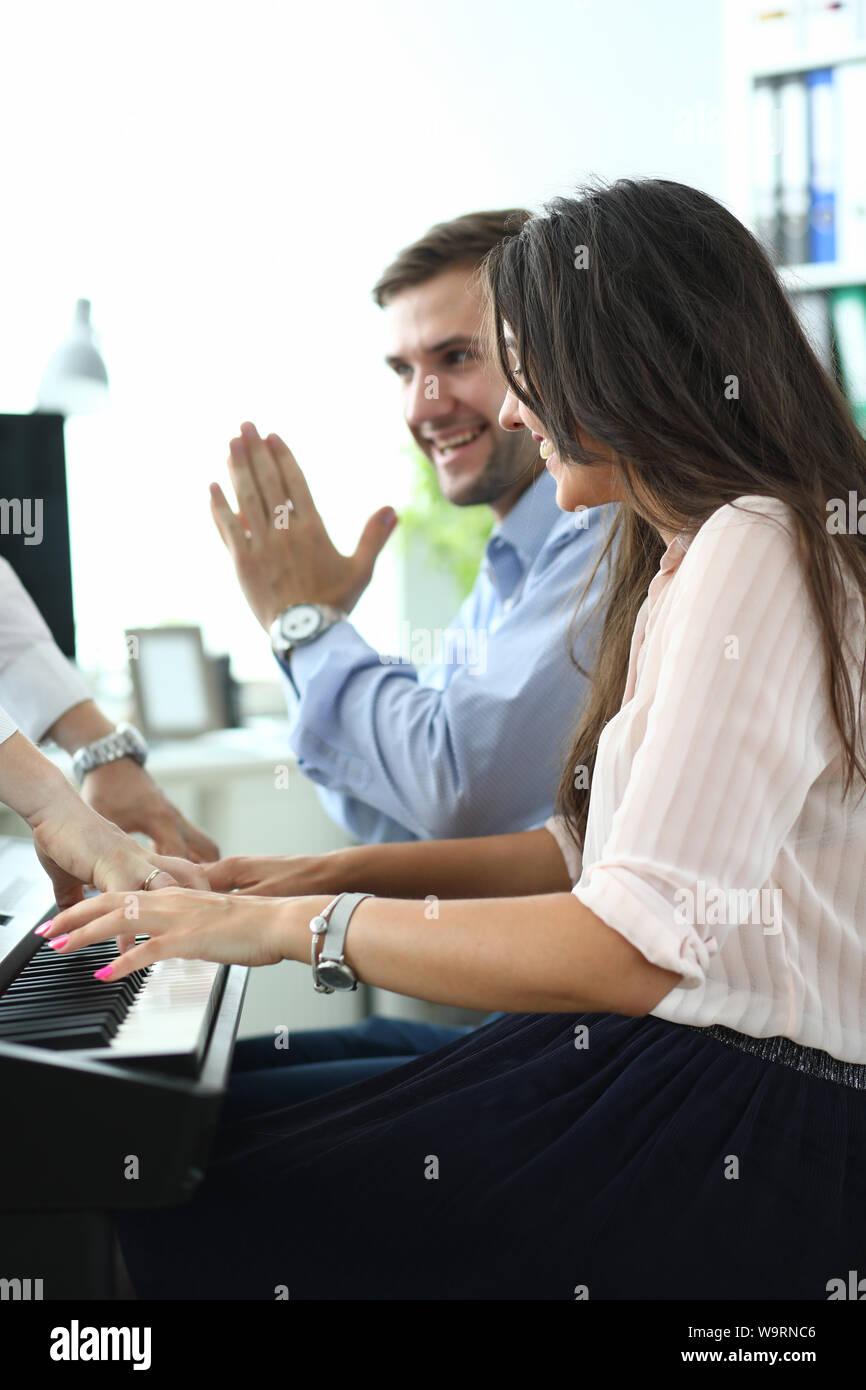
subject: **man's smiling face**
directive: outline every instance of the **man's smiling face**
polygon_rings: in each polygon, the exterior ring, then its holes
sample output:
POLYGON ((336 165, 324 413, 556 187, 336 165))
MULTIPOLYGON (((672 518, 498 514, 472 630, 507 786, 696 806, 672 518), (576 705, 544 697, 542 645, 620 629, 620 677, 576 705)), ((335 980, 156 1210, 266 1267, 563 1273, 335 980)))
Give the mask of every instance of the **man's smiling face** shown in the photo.
POLYGON ((386 361, 401 379, 405 419, 414 438, 435 469, 443 496, 455 505, 486 503, 499 515, 504 515, 537 473, 537 455, 530 438, 500 429, 498 418, 505 392, 504 383, 491 365, 479 362, 473 352, 473 340, 481 324, 482 301, 471 267, 450 269, 423 283, 400 291, 385 305, 386 361))

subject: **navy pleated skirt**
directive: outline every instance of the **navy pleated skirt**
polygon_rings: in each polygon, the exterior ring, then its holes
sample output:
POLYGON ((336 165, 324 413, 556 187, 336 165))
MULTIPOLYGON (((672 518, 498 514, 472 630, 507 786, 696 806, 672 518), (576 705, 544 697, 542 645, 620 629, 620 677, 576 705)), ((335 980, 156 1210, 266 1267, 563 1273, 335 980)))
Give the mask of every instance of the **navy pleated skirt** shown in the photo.
POLYGON ((866 1092, 743 1052, 705 1031, 654 1018, 597 1014, 505 1015, 458 1040, 371 1079, 281 1110, 222 1125, 203 1187, 187 1206, 121 1214, 118 1228, 135 1291, 142 1298, 193 1299, 780 1299, 825 1300, 830 1282, 866 1268, 866 1092))

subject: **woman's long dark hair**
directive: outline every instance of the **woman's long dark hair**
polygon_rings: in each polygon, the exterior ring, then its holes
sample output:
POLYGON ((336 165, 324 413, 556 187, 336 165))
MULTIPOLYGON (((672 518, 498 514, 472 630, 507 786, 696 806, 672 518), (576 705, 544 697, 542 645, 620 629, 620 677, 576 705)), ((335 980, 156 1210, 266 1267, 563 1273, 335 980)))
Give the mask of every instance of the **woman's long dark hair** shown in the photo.
POLYGON ((607 564, 604 625, 588 698, 560 784, 557 806, 582 844, 598 737, 621 704, 635 619, 665 547, 655 527, 695 530, 721 506, 750 493, 778 498, 792 509, 808 586, 823 630, 831 706, 843 747, 844 791, 866 774, 861 711, 866 675, 865 650, 855 691, 842 649, 846 614, 842 577, 850 574, 866 608, 866 535, 830 533, 827 522, 830 499, 866 498, 866 448, 842 394, 815 357, 770 263, 755 238, 717 201, 690 186, 649 178, 587 188, 574 198, 559 198, 489 254, 484 266, 489 335, 510 389, 543 424, 561 460, 597 465, 600 459, 578 443, 577 430, 609 447, 617 459, 613 473, 630 505, 616 507, 616 521, 596 567, 607 564), (503 332, 508 324, 521 370, 515 378, 503 332), (584 766, 589 778, 574 776, 584 766))

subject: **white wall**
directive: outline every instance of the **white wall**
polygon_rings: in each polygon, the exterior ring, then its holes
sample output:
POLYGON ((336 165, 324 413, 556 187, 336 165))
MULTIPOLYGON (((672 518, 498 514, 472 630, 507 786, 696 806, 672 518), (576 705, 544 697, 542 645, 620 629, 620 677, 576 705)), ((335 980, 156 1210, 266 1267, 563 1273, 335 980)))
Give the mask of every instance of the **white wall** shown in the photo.
MULTIPOLYGON (((0 19, 4 74, 0 95, 4 180, 0 274, 0 410, 30 410, 42 367, 82 294, 91 298, 112 380, 113 408, 101 417, 72 423, 68 443, 80 650, 84 665, 122 662, 121 627, 167 620, 202 620, 214 649, 232 651, 241 675, 270 674, 266 643, 243 603, 209 516, 206 484, 223 473, 228 439, 243 417, 283 433, 295 447, 338 542, 353 545, 361 518, 381 504, 403 502, 407 488, 395 386, 378 362, 377 314, 368 288, 391 253, 433 221, 480 206, 534 205, 594 174, 663 173, 722 192, 722 154, 716 117, 721 103, 721 0, 535 0, 344 0, 326 4, 155 0, 139 7, 95 0, 33 0, 0 19)), ((395 613, 390 559, 357 614, 372 641, 393 645, 395 613)))

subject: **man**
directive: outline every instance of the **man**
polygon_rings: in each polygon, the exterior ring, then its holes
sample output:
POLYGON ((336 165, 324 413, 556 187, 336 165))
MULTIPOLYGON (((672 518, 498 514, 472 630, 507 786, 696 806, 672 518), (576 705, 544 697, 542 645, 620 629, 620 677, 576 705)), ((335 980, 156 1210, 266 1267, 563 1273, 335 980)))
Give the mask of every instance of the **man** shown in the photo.
MULTIPOLYGON (((347 617, 366 586, 397 518, 388 507, 369 518, 353 556, 342 556, 331 543, 302 473, 288 447, 274 434, 263 440, 249 422, 231 444, 229 467, 240 510, 236 516, 217 485, 212 488, 212 511, 253 613, 273 640, 294 718, 291 745, 330 815, 363 842, 488 835, 538 827, 549 817, 559 774, 560 747, 573 727, 584 685, 569 656, 567 634, 578 593, 595 563, 602 534, 602 507, 573 516, 558 511, 553 480, 539 465, 537 446, 525 431, 508 433, 497 424, 505 387, 474 352, 483 307, 473 273, 492 246, 521 226, 528 212, 478 212, 436 226, 395 258, 373 290, 386 322, 386 361, 399 380, 406 425, 434 469, 444 497, 456 506, 487 504, 496 520, 474 588, 452 624, 451 658, 423 669, 387 660, 366 643, 347 617), (292 505, 289 528, 274 522, 286 513, 287 499, 292 505)), ((273 1036, 243 1040, 236 1049, 226 1115, 244 1115, 298 1102, 379 1073, 452 1040, 466 1028, 373 1017, 354 1027, 296 1032, 289 1051, 276 1051, 273 1036)), ((207 868, 212 888, 274 895, 295 893, 292 858, 230 858, 207 868)), ((575 654, 586 666, 595 634, 586 629, 575 654)), ((604 577, 599 575, 586 602, 594 606, 604 577)))
MULTIPOLYGON (((379 656, 346 617, 369 582, 377 556, 394 528, 395 513, 387 507, 369 518, 354 555, 342 556, 332 545, 295 458, 275 434, 263 441, 250 423, 232 443, 229 467, 243 521, 231 510, 219 486, 212 486, 213 513, 252 610, 274 642, 294 719, 291 741, 300 768, 316 783, 325 808, 353 837, 370 842, 492 834, 537 827, 549 816, 559 773, 559 745, 572 727, 584 691, 566 642, 576 591, 595 563, 601 531, 602 507, 572 517, 556 509, 554 482, 540 464, 536 445, 526 433, 511 434, 498 426, 503 383, 473 352, 483 307, 473 275, 487 250, 523 224, 528 212, 474 213, 437 226, 398 255, 376 284, 373 295, 384 312, 387 363, 399 380, 406 425, 433 468, 444 497, 456 506, 487 504, 496 521, 475 586, 451 626, 450 655, 423 670, 379 656), (274 524, 289 498, 292 505, 289 527, 274 524)), ((226 869, 220 881, 228 886, 252 887, 255 871, 248 860, 231 884, 226 869)), ((586 634, 576 655, 590 655, 586 634)))
POLYGON ((189 823, 165 796, 143 766, 146 750, 145 742, 134 729, 119 729, 98 709, 85 682, 55 644, 48 627, 7 561, 0 559, 0 702, 34 744, 51 739, 72 756, 83 799, 97 812, 129 833, 142 832, 149 836, 157 853, 203 862, 219 853, 212 840, 189 823))

